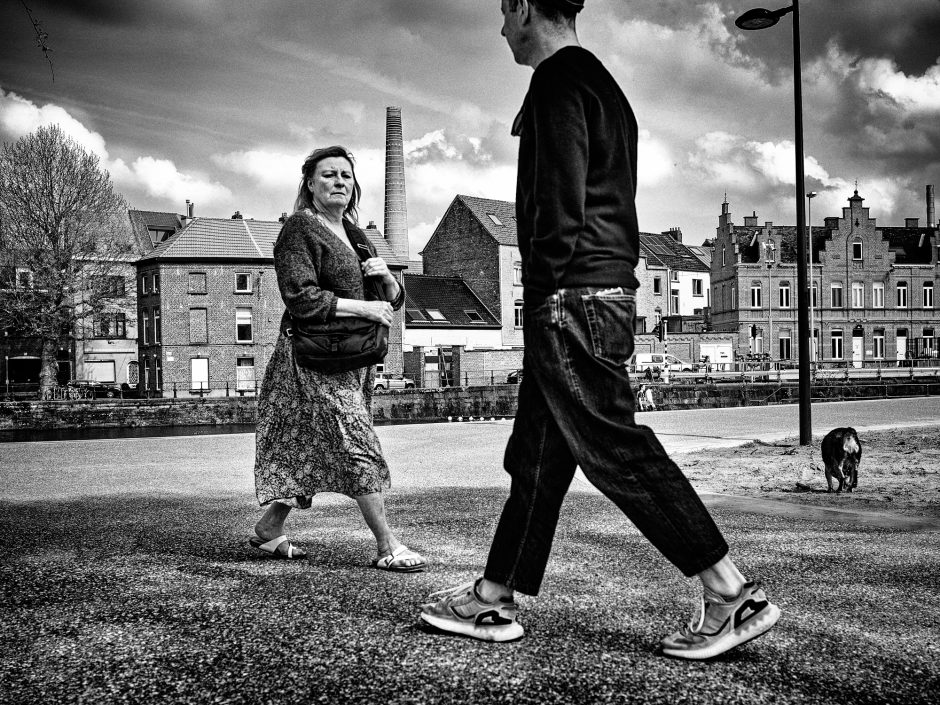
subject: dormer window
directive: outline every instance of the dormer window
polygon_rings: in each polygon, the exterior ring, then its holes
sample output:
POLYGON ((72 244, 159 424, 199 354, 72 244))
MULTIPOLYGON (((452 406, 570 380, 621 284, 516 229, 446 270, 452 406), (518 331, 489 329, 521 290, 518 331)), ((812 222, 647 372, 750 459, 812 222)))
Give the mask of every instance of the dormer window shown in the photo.
POLYGON ((505 225, 502 222, 495 214, 491 213, 487 213, 487 215, 492 222, 497 226, 501 226, 505 225))
POLYGON ((430 319, 436 321, 445 321, 447 320, 439 310, 435 309, 426 309, 427 314, 430 319))

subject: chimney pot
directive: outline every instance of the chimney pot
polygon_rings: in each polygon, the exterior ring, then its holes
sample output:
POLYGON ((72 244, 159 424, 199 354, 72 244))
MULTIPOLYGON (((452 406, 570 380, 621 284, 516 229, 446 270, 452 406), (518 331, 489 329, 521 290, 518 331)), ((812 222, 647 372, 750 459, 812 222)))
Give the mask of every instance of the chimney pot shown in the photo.
POLYGON ((242 213, 241 215, 240 211, 236 210, 236 211, 231 217, 231 219, 236 220, 242 220, 243 218, 242 213))
POLYGON ((288 219, 287 213, 286 212, 282 212, 281 216, 279 217, 278 222, 283 223, 288 219))

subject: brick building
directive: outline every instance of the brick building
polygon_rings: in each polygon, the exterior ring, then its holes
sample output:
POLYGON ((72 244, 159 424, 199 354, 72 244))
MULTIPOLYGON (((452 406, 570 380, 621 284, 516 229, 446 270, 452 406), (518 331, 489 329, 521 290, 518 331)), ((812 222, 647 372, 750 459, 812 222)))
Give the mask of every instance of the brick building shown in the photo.
MULTIPOLYGON (((518 246, 514 203, 505 201, 458 195, 451 204, 422 252, 425 273, 440 276, 457 276, 463 279, 501 322, 503 346, 522 347, 522 307, 521 256, 518 246)), ((641 333, 653 329, 661 316, 701 316, 709 305, 709 269, 696 254, 682 243, 681 231, 676 228, 661 234, 640 233, 640 257, 635 273, 641 285, 637 295, 637 330, 641 333)))
MULTIPOLYGON (((274 271, 273 248, 282 222, 245 220, 238 213, 230 219, 195 218, 137 262, 139 357, 142 387, 149 395, 178 396, 228 395, 254 393, 260 382, 278 336, 283 306, 274 271)), ((385 364, 386 371, 402 371, 402 315, 399 311, 391 331, 389 355, 385 364)), ((371 222, 364 230, 392 271, 400 274, 403 263, 371 222)))
MULTIPOLYGON (((921 356, 935 357, 940 323, 935 300, 938 234, 928 198, 928 227, 920 226, 917 218, 907 218, 904 227, 879 226, 856 189, 840 217, 825 217, 823 227, 812 227, 811 309, 812 331, 810 351, 818 361, 851 361, 854 367, 921 356)), ((715 330, 735 333, 739 350, 770 354, 773 359, 797 360, 797 313, 796 226, 758 225, 756 214, 744 217, 744 226, 733 225, 727 200, 722 205, 712 263, 712 323, 715 330)))

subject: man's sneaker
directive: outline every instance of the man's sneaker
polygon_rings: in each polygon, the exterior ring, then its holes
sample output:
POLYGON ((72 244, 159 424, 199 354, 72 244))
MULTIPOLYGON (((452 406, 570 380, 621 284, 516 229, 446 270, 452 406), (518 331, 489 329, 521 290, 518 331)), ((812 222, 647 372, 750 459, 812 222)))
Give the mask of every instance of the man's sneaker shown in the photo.
POLYGON ((764 592, 756 582, 747 582, 737 597, 730 599, 725 599, 706 588, 700 609, 685 627, 661 641, 662 650, 665 655, 679 658, 701 660, 710 659, 763 634, 773 627, 779 619, 781 609, 768 601, 764 592))
POLYGON ((522 638, 524 631, 522 625, 516 621, 518 606, 511 597, 502 598, 494 602, 484 602, 477 592, 478 581, 433 593, 429 597, 430 602, 421 606, 420 618, 425 622, 441 630, 487 641, 503 642, 522 638))

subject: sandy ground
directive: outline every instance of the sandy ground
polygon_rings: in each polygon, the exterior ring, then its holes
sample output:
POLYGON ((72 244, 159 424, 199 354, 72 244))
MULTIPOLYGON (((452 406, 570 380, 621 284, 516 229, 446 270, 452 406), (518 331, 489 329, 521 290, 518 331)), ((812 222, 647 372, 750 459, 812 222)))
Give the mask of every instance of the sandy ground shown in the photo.
POLYGON ((863 448, 855 492, 828 493, 820 450, 821 438, 815 437, 812 446, 800 446, 797 437, 771 443, 754 441, 738 447, 709 449, 673 457, 699 491, 774 499, 834 508, 940 518, 940 428, 901 428, 888 431, 859 432, 863 448))

